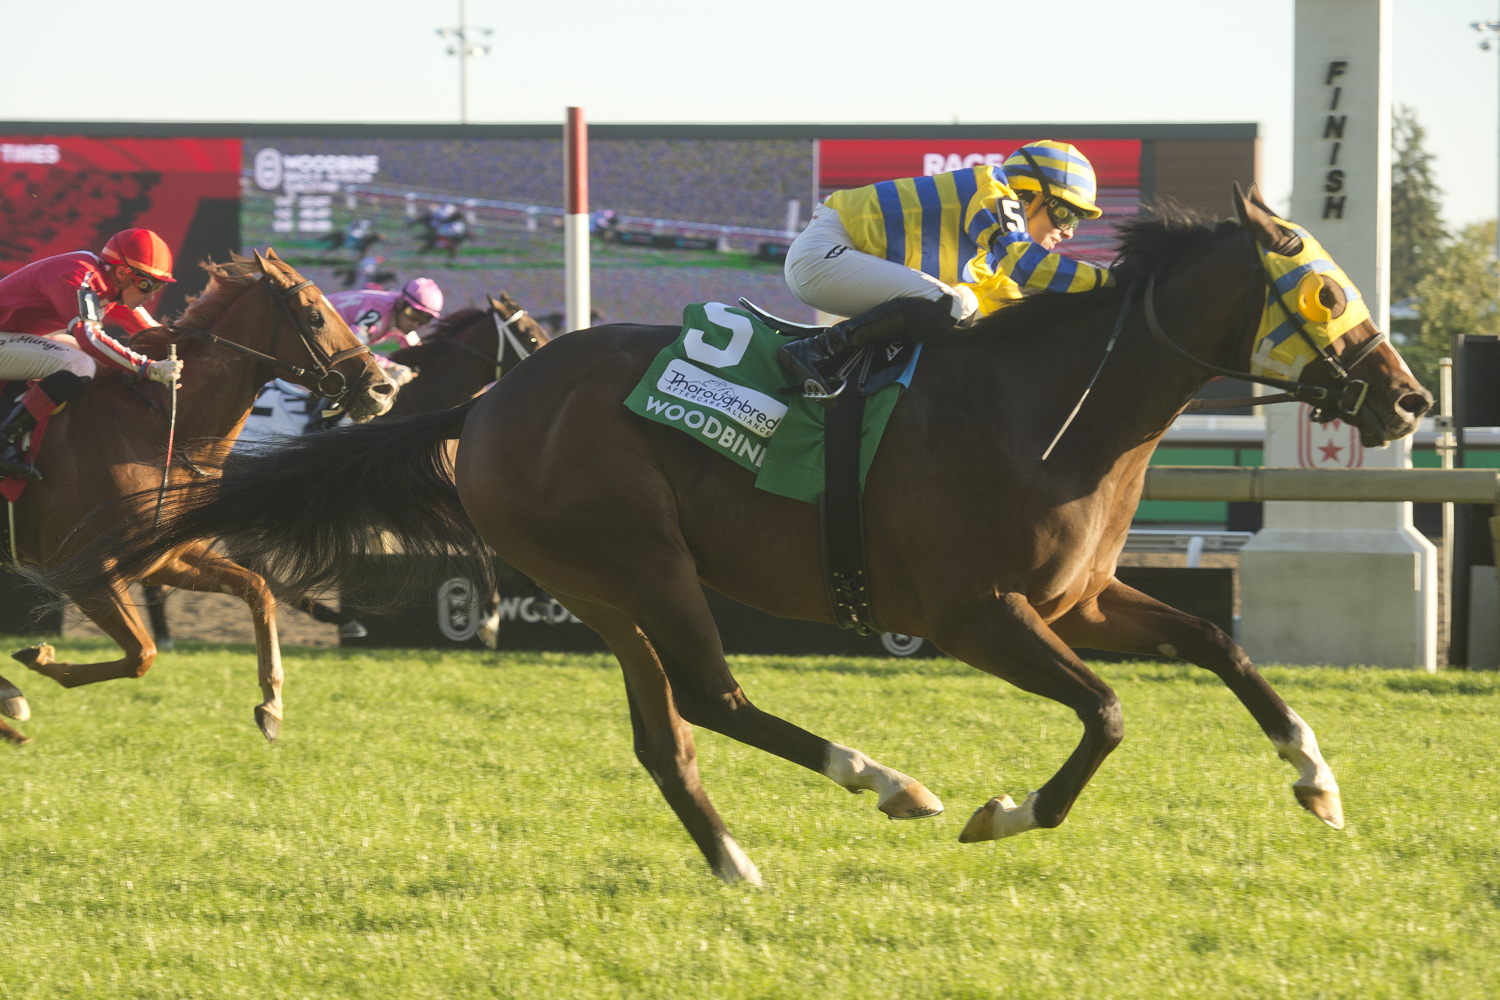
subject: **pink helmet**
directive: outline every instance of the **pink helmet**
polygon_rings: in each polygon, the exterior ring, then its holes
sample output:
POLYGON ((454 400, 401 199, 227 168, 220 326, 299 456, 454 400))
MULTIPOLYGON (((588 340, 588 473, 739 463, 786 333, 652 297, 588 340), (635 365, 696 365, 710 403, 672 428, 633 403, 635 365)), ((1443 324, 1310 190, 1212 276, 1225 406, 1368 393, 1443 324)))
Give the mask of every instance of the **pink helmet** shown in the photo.
POLYGON ((436 318, 441 314, 445 297, 436 282, 426 277, 417 277, 407 282, 402 291, 401 300, 412 308, 436 318))

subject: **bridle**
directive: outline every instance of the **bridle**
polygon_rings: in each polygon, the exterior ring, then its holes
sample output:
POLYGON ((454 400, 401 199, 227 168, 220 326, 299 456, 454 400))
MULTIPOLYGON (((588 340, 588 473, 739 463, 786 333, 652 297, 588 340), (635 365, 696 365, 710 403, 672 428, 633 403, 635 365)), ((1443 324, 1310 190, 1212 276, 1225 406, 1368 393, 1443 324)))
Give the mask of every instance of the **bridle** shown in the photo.
POLYGON ((468 345, 449 339, 444 339, 447 346, 462 353, 487 362, 493 361, 496 381, 501 377, 506 346, 508 345, 518 358, 523 360, 531 355, 533 349, 525 347, 514 328, 514 324, 529 315, 524 308, 520 308, 507 318, 502 317, 499 309, 492 304, 488 311, 496 329, 496 347, 493 358, 488 354, 468 345))
POLYGON ((211 328, 218 322, 217 318, 206 328, 175 326, 173 331, 183 333, 192 339, 223 347, 247 357, 252 358, 299 383, 312 382, 311 389, 329 402, 329 415, 342 412, 343 403, 350 390, 349 379, 334 367, 349 359, 369 352, 369 346, 362 344, 329 354, 318 342, 309 328, 304 314, 292 306, 298 292, 315 284, 310 280, 305 280, 286 288, 275 288, 266 276, 261 285, 289 318, 312 362, 312 367, 303 367, 266 354, 213 333, 211 328))
MULTIPOLYGON (((1327 364, 1333 376, 1334 386, 1330 387, 1294 380, 1237 371, 1202 360, 1173 340, 1164 330, 1157 316, 1154 303, 1155 274, 1151 273, 1146 280, 1143 305, 1148 328, 1155 339, 1202 369, 1221 375, 1282 389, 1289 399, 1306 403, 1313 407, 1312 420, 1319 423, 1356 417, 1364 404, 1369 388, 1368 381, 1351 377, 1351 372, 1370 354, 1388 340, 1388 334, 1383 330, 1351 350, 1349 358, 1341 358, 1331 344, 1321 346, 1307 329, 1305 321, 1298 310, 1287 302, 1284 291, 1277 291, 1276 281, 1263 260, 1253 237, 1245 231, 1254 261, 1251 269, 1266 282, 1270 301, 1277 304, 1293 326, 1294 332, 1305 340, 1318 356, 1316 360, 1327 364)), ((1246 325, 1258 322, 1259 316, 1255 308, 1263 299, 1253 293, 1247 297, 1249 319, 1246 325)))
MULTIPOLYGON (((1319 345, 1307 330, 1301 314, 1285 301, 1284 292, 1275 292, 1276 282, 1261 256, 1253 237, 1245 230, 1254 262, 1250 267, 1274 294, 1274 299, 1293 325, 1295 332, 1307 341, 1321 360, 1330 366, 1336 384, 1332 388, 1299 381, 1237 371, 1202 360, 1173 340, 1164 330, 1157 315, 1154 302, 1156 276, 1153 271, 1146 277, 1142 299, 1145 318, 1153 338, 1200 368, 1216 374, 1282 389, 1283 396, 1227 401, 1237 404, 1284 401, 1306 402, 1313 407, 1312 420, 1321 423, 1356 417, 1364 404, 1369 388, 1368 382, 1350 377, 1350 372, 1389 337, 1383 330, 1353 350, 1349 359, 1341 359, 1330 345, 1319 345)), ((1100 376, 1121 335, 1133 304, 1139 280, 1124 285, 1125 294, 1100 362, 1079 398, 1040 457, 1041 461, 1046 461, 1076 417, 1100 376)), ((1253 292, 1246 298, 1248 315, 1242 326, 1258 324, 1261 313, 1254 308, 1263 300, 1253 292)))

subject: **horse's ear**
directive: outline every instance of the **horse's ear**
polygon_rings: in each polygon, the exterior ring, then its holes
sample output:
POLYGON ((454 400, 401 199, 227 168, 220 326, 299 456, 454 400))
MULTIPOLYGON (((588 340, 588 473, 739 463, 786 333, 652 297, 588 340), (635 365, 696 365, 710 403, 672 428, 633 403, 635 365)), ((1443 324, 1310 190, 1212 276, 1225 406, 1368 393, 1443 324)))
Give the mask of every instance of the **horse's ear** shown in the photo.
POLYGON ((1269 249, 1277 247, 1284 243, 1288 234, 1283 229, 1272 217, 1270 210, 1260 200, 1254 184, 1247 197, 1236 181, 1234 188, 1236 213, 1241 223, 1258 244, 1269 249))
POLYGON ((502 308, 504 304, 501 299, 497 299, 495 296, 486 294, 491 310, 499 311, 502 308))
POLYGON ((268 247, 266 255, 267 259, 280 261, 280 259, 273 247, 268 247))
MULTIPOLYGON (((252 248, 252 252, 257 263, 262 273, 266 275, 270 274, 267 264, 267 259, 261 255, 258 249, 252 248)), ((271 255, 274 256, 274 251, 271 251, 271 255)))

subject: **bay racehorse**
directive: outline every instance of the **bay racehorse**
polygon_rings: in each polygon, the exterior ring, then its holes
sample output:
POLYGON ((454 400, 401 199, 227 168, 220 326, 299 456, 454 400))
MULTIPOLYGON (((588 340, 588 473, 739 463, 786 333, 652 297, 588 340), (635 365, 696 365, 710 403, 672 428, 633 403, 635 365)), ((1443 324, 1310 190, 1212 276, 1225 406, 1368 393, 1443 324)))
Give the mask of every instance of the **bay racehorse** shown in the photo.
POLYGON ((485 388, 551 338, 551 334, 507 293, 502 292, 498 298, 491 295, 487 309, 464 309, 442 318, 419 344, 401 349, 390 355, 392 361, 417 370, 420 376, 404 386, 390 415, 397 416, 428 412, 457 405, 485 388))
MULTIPOLYGON (((1118 696, 1072 651, 1075 646, 1191 661, 1217 675, 1239 698, 1280 755, 1296 768, 1295 799, 1332 827, 1343 825, 1339 788, 1311 729, 1274 691, 1227 633, 1120 583, 1114 576, 1152 453, 1169 426, 1211 375, 1252 371, 1318 405, 1318 418, 1347 420, 1370 447, 1410 434, 1431 403, 1344 276, 1311 237, 1235 191, 1239 221, 1137 220, 1123 228, 1118 288, 1031 298, 983 319, 966 335, 930 341, 869 470, 863 503, 872 606, 882 629, 926 637, 963 662, 1073 709, 1083 727, 1080 742, 1054 775, 1018 805, 1007 796, 992 798, 969 817, 961 841, 996 839, 1063 822, 1082 789, 1124 734, 1118 696)), ((816 771, 846 789, 876 791, 879 809, 895 819, 935 815, 943 806, 922 784, 850 747, 832 743, 754 706, 730 672, 702 586, 781 617, 835 621, 821 561, 816 507, 754 489, 751 475, 675 430, 637 417, 621 404, 676 328, 609 325, 563 336, 477 399, 456 409, 304 439, 275 459, 233 466, 218 484, 179 493, 182 517, 159 539, 139 519, 110 540, 127 567, 152 562, 178 538, 223 533, 246 557, 269 558, 283 578, 314 584, 358 563, 374 526, 392 531, 408 553, 492 549, 535 580, 605 639, 623 667, 637 754, 717 875, 727 880, 760 878, 728 832, 700 785, 690 724, 703 726, 816 771), (349 502, 319 502, 352 477, 364 486, 349 502), (454 436, 459 448, 451 470, 442 453, 454 436)), ((86 567, 56 577, 70 588, 99 582, 86 567)))
MULTIPOLYGON (((278 375, 317 389, 359 421, 389 409, 396 390, 317 287, 270 252, 205 266, 211 282, 174 324, 137 335, 132 346, 149 355, 162 358, 175 343, 183 366, 173 431, 177 448, 168 466, 174 482, 184 482, 223 463, 262 384, 278 375)), ((97 519, 80 526, 91 507, 129 495, 148 519, 156 520, 155 494, 163 479, 162 461, 169 436, 169 389, 121 379, 99 378, 84 395, 59 412, 48 427, 38 466, 44 478, 29 485, 14 506, 14 542, 21 566, 44 568, 89 543, 99 526, 97 519)), ((274 740, 282 714, 282 669, 274 616, 276 604, 262 576, 213 551, 208 535, 180 541, 130 573, 113 573, 110 553, 98 553, 94 565, 112 576, 107 587, 62 593, 122 649, 118 659, 80 664, 59 659, 49 643, 14 653, 16 659, 66 687, 143 675, 154 662, 157 649, 131 603, 128 587, 137 581, 238 596, 246 602, 254 620, 262 702, 254 713, 265 736, 274 740)), ((16 686, 0 679, 0 710, 23 720, 30 712, 16 686)))

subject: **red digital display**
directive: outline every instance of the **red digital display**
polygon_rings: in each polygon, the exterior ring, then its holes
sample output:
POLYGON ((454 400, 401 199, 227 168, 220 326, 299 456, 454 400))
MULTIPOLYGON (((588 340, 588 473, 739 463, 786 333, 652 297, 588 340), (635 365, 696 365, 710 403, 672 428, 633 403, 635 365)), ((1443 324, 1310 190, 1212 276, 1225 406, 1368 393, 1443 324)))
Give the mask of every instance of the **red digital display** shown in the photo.
POLYGON ((236 138, 185 138, 89 137, 74 135, 0 135, 0 273, 7 273, 31 261, 55 254, 79 250, 98 251, 108 237, 123 228, 143 227, 155 230, 175 250, 182 247, 201 205, 208 199, 238 199, 242 141, 236 138))

